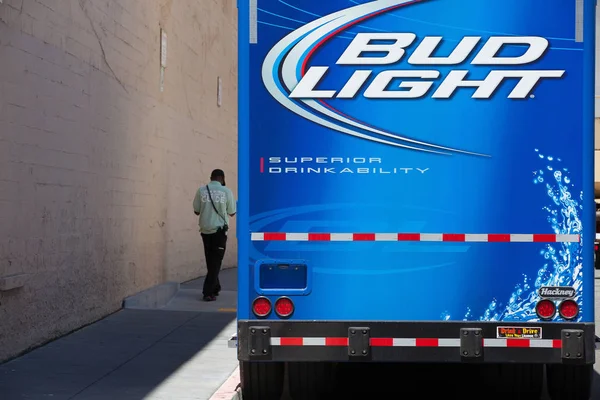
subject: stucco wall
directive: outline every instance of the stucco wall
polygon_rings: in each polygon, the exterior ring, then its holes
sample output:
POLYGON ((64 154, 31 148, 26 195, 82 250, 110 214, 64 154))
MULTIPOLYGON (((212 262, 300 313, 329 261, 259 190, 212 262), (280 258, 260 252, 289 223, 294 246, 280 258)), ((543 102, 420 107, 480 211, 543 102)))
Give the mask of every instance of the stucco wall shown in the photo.
MULTIPOLYGON (((17 274, 27 274, 24 287, 0 293, 0 360, 86 324, 118 309, 124 297, 165 281, 183 281, 199 276, 205 268, 201 242, 191 204, 196 188, 206 181, 213 167, 226 169, 228 183, 236 194, 237 180, 236 98, 237 84, 237 11, 234 0, 4 0, 0 7, 0 278, 17 274), (163 26, 168 36, 164 92, 160 91, 160 31, 163 26), (221 106, 217 105, 217 83, 220 76, 222 83, 221 106)), ((224 265, 234 266, 237 249, 232 239, 224 265)))

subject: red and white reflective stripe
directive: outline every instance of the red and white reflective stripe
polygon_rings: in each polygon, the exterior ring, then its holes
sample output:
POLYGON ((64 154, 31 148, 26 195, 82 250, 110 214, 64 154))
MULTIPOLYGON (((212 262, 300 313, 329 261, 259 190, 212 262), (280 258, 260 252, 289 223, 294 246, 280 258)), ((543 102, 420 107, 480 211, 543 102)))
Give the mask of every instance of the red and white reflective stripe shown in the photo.
POLYGON ((484 347, 492 347, 529 348, 562 348, 562 341, 559 339, 491 339, 484 339, 484 347))
MULTIPOLYGON (((456 338, 370 338, 370 345, 373 347, 449 347, 456 348, 460 347, 460 339, 456 338)), ((348 338, 344 337, 337 338, 333 337, 271 337, 271 346, 278 346, 291 347, 300 346, 311 346, 344 347, 348 346, 349 342, 348 338)), ((483 339, 483 346, 490 348, 562 348, 562 341, 554 339, 483 339)))
POLYGON ((371 242, 375 241, 388 242, 493 242, 500 243, 504 242, 537 243, 550 243, 563 242, 574 243, 580 241, 580 235, 570 234, 443 234, 407 233, 301 233, 253 232, 251 235, 251 241, 279 241, 340 242, 371 242))
POLYGON ((349 339, 346 337, 341 337, 337 338, 331 337, 328 338, 324 337, 306 337, 302 338, 294 337, 271 337, 271 345, 274 346, 334 346, 343 347, 349 345, 349 339))
POLYGON ((370 345, 373 347, 460 347, 460 339, 450 338, 370 338, 370 345))

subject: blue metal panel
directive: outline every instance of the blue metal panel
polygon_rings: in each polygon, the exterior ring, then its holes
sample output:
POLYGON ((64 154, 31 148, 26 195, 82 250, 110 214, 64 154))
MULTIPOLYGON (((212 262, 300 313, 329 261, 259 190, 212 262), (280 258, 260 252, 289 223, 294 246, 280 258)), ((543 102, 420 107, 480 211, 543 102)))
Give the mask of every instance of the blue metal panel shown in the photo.
POLYGON ((250 304, 249 300, 251 288, 250 284, 251 280, 248 263, 250 239, 249 230, 249 169, 249 149, 250 135, 249 128, 250 112, 249 107, 250 103, 249 84, 250 77, 249 58, 250 51, 249 44, 249 1, 240 1, 238 5, 238 62, 239 66, 238 77, 238 194, 237 234, 238 244, 238 297, 237 314, 239 319, 250 318, 250 304))
MULTIPOLYGON (((248 318, 250 301, 258 295, 252 274, 256 263, 268 259, 307 259, 313 269, 311 294, 295 299, 295 318, 317 320, 446 320, 537 321, 534 308, 540 286, 575 286, 582 310, 579 321, 593 321, 593 150, 595 1, 584 1, 584 42, 576 41, 576 1, 508 0, 503 2, 461 1, 460 7, 451 0, 327 0, 258 0, 256 44, 250 44, 248 1, 239 5, 239 152, 239 318, 248 318), (340 233, 349 232, 392 232, 502 234, 583 234, 583 243, 445 243, 265 241, 251 242, 250 232, 340 233), (462 70, 470 72, 466 80, 480 80, 503 71, 566 71, 561 77, 544 78, 522 98, 513 98, 518 80, 511 78, 476 100, 473 88, 460 88, 449 98, 433 98, 448 77, 462 70), (402 58, 390 65, 339 65, 340 59, 359 34, 383 34, 396 33, 398 42, 411 39, 402 58), (474 65, 473 60, 496 39, 538 37, 548 40, 548 49, 524 65, 474 65), (480 38, 466 59, 455 64, 438 62, 415 64, 439 37, 444 37, 433 55, 447 58, 460 43, 465 52, 473 35, 480 38), (328 67, 326 76, 303 88, 335 92, 332 97, 315 98, 315 92, 295 99, 290 92, 319 74, 319 67, 328 67), (382 81, 389 71, 427 72, 425 76, 382 81), (429 89, 414 98, 373 98, 386 94, 420 89, 429 89), (350 98, 336 97, 344 87, 350 98)), ((528 52, 528 46, 506 45, 499 50, 499 57, 520 57, 528 52)), ((369 56, 386 56, 386 50, 369 56)))

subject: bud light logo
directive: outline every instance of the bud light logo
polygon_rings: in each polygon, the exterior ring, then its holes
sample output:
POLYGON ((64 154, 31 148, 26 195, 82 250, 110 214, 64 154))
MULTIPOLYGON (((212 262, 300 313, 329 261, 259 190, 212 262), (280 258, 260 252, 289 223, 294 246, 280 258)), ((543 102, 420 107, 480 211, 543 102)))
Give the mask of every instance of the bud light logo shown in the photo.
POLYGON ((549 47, 548 39, 537 36, 491 36, 486 39, 480 36, 463 36, 453 47, 449 54, 439 55, 439 48, 444 38, 440 36, 418 36, 411 32, 358 32, 344 49, 334 56, 336 61, 330 65, 309 65, 314 54, 327 43, 353 26, 384 13, 409 6, 416 7, 419 0, 380 0, 354 6, 317 19, 300 27, 280 40, 268 53, 262 66, 262 80, 270 95, 289 111, 322 126, 352 136, 393 146, 437 154, 450 155, 458 153, 485 157, 489 155, 418 140, 410 136, 377 127, 338 110, 326 101, 338 99, 352 100, 360 97, 369 100, 390 100, 398 102, 428 98, 450 101, 457 92, 468 89, 473 91, 472 98, 482 100, 491 99, 503 84, 513 85, 506 101, 534 98, 534 89, 545 81, 560 80, 565 76, 565 69, 548 70, 531 67, 535 63, 543 59, 549 47), (489 69, 485 78, 471 77, 472 67, 484 67, 489 69), (335 84, 323 82, 331 75, 341 77, 342 71, 350 77, 337 80, 335 84), (505 49, 511 49, 510 56, 505 53, 505 49))
MULTIPOLYGON (((402 60, 406 54, 405 48, 413 44, 417 39, 416 35, 411 33, 358 33, 338 60, 337 65, 361 67, 355 71, 348 82, 339 90, 322 90, 317 88, 319 83, 326 75, 330 67, 326 66, 314 66, 307 70, 289 96, 296 99, 335 98, 351 99, 358 95, 362 88, 366 86, 362 96, 372 99, 414 99, 423 97, 430 92, 435 80, 439 80, 443 74, 437 70, 402 70, 394 69, 384 70, 375 75, 368 67, 378 65, 392 66, 402 60), (406 90, 389 90, 396 79, 401 79, 399 87, 406 90), (384 41, 390 44, 371 44, 377 41, 384 41), (384 54, 380 56, 365 56, 370 53, 384 54)), ((564 70, 546 70, 503 69, 491 71, 484 80, 467 80, 468 70, 452 70, 439 84, 431 98, 448 99, 461 87, 471 87, 476 89, 472 97, 479 99, 489 99, 506 79, 517 79, 516 85, 508 97, 512 99, 523 99, 529 96, 536 85, 544 78, 560 78, 565 74, 564 70)), ((475 55, 469 64, 474 65, 519 66, 535 62, 541 58, 549 46, 549 42, 545 38, 537 37, 491 37, 475 55), (501 49, 509 45, 527 46, 523 55, 516 57, 503 57, 497 56, 501 49)), ((416 66, 457 65, 467 62, 482 38, 471 36, 462 39, 448 57, 435 57, 433 54, 442 41, 442 37, 424 37, 408 58, 408 64, 416 66)))

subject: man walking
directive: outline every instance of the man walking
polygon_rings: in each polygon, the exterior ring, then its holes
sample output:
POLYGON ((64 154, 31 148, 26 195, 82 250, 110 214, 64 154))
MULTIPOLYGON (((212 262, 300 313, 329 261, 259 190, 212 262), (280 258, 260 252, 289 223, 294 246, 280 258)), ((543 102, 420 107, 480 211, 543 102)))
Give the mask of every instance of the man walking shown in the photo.
POLYGON ((233 217, 236 212, 236 205, 231 190, 225 186, 225 173, 219 169, 215 169, 211 174, 209 184, 198 189, 193 202, 194 213, 199 217, 199 225, 202 238, 207 266, 207 273, 203 287, 203 297, 205 301, 215 301, 221 289, 219 279, 219 274, 226 247, 229 224, 229 216, 233 217))

